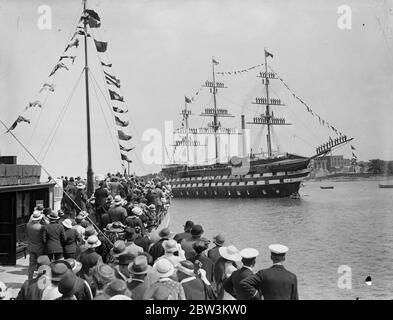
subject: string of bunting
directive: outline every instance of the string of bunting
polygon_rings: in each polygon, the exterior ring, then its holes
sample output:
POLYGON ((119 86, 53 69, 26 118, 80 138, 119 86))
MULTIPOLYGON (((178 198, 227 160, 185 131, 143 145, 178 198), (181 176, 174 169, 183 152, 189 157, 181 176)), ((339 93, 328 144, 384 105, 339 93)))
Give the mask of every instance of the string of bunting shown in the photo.
MULTIPOLYGON (((112 110, 114 113, 114 121, 117 127, 117 135, 121 160, 132 164, 132 160, 129 159, 126 153, 132 151, 135 147, 129 147, 122 144, 121 141, 130 141, 133 137, 126 132, 125 132, 128 127, 130 122, 127 120, 119 118, 123 114, 128 113, 128 109, 123 104, 125 103, 123 95, 116 90, 121 90, 121 81, 116 76, 112 74, 112 63, 103 61, 102 55, 99 55, 100 63, 107 87, 110 99, 112 102, 112 110), (123 106, 117 106, 116 103, 121 103, 123 106)), ((98 27, 101 25, 101 21, 97 13, 92 10, 89 10, 90 14, 86 17, 90 26, 98 27)), ((109 44, 105 41, 100 41, 94 38, 93 38, 96 49, 98 53, 106 53, 109 44)), ((124 165, 122 162, 122 166, 124 169, 124 165)))
POLYGON ((297 96, 294 92, 280 76, 269 66, 269 67, 273 73, 274 72, 282 83, 292 95, 293 97, 306 107, 307 111, 312 115, 317 118, 318 118, 319 122, 322 126, 325 126, 340 136, 344 136, 344 134, 331 125, 328 121, 325 120, 321 117, 308 106, 306 102, 304 102, 301 98, 297 96))
POLYGON ((232 71, 220 72, 216 72, 217 75, 237 75, 242 74, 249 71, 262 66, 265 64, 261 63, 263 64, 260 64, 244 69, 232 71))
MULTIPOLYGON (((17 118, 14 122, 9 128, 6 133, 7 133, 15 129, 19 123, 24 122, 30 124, 31 120, 22 115, 31 109, 42 109, 44 104, 46 100, 42 103, 42 94, 47 93, 54 93, 56 85, 52 81, 54 77, 59 71, 63 69, 68 71, 75 61, 76 55, 71 54, 67 53, 73 48, 78 49, 80 41, 78 36, 84 36, 85 32, 84 28, 80 23, 83 17, 89 17, 85 14, 81 19, 75 29, 70 40, 68 42, 66 46, 55 65, 52 69, 46 80, 40 88, 35 97, 39 97, 33 101, 29 102, 22 112, 17 118)), ((86 35, 89 37, 92 35, 88 34, 86 35)), ((88 11, 94 11, 92 10, 85 10, 88 11)), ((92 19, 89 20, 93 21, 92 19)))

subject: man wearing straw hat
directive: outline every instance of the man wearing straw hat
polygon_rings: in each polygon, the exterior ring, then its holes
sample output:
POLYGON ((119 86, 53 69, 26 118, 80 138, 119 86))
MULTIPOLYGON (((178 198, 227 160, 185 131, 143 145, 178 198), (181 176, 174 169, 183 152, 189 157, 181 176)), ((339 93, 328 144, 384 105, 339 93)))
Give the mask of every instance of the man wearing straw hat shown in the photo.
POLYGON ((31 280, 33 278, 33 274, 37 267, 37 258, 44 253, 44 244, 42 240, 42 234, 44 226, 40 223, 42 219, 42 212, 35 210, 31 216, 29 221, 26 227, 27 229, 27 237, 28 241, 27 250, 29 254, 29 259, 28 280, 31 280))
POLYGON ((218 262, 217 261, 221 256, 219 252, 219 248, 223 246, 225 243, 225 239, 223 235, 219 234, 214 237, 213 238, 213 242, 216 246, 209 250, 208 250, 207 254, 209 259, 210 258, 213 262, 214 263, 218 262))
POLYGON ((45 243, 45 252, 51 260, 58 260, 63 258, 63 244, 65 241, 65 234, 63 226, 58 223, 59 217, 58 213, 51 210, 48 216, 50 223, 44 227, 42 235, 43 242, 45 243))
POLYGON ((282 263, 285 261, 285 256, 289 248, 280 244, 273 244, 268 247, 271 253, 271 259, 273 262, 273 266, 267 269, 261 270, 255 274, 241 281, 240 286, 247 295, 248 299, 259 300, 261 299, 260 291, 265 300, 298 300, 297 279, 296 275, 285 269, 282 263))

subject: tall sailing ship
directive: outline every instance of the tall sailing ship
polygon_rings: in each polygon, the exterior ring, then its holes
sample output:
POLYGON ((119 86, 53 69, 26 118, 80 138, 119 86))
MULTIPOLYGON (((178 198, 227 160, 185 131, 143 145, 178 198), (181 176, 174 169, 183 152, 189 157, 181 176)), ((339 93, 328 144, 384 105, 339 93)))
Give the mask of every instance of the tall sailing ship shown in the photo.
MULTIPOLYGON (((213 106, 204 110, 199 116, 213 118, 206 128, 189 128, 189 118, 192 114, 187 105, 192 101, 185 96, 185 106, 181 113, 183 119, 182 128, 175 130, 175 134, 183 136, 174 142, 174 148, 186 148, 186 163, 174 162, 162 168, 162 174, 167 176, 172 186, 173 196, 179 198, 264 198, 287 197, 299 197, 299 189, 303 180, 310 174, 311 168, 310 163, 312 159, 328 154, 334 148, 347 143, 354 138, 349 139, 330 124, 326 123, 338 136, 334 139, 330 138, 327 142, 316 148, 315 154, 309 157, 288 153, 272 152, 272 128, 278 126, 287 126, 292 125, 284 118, 274 116, 273 108, 285 106, 280 99, 271 97, 269 93, 270 81, 279 79, 283 81, 268 65, 268 58, 274 56, 265 49, 264 60, 264 72, 259 72, 258 76, 261 80, 265 93, 265 97, 256 97, 252 104, 264 107, 264 112, 246 122, 245 115, 241 115, 241 133, 235 128, 224 128, 218 119, 235 117, 225 109, 218 107, 217 94, 219 90, 227 88, 224 83, 216 81, 216 73, 215 66, 219 63, 212 57, 212 79, 205 82, 204 87, 208 88, 213 97, 213 106), (213 164, 191 165, 189 148, 207 147, 192 137, 208 134, 214 135, 215 160, 213 164), (246 123, 250 125, 263 126, 266 130, 266 140, 267 154, 256 154, 245 149, 246 123), (226 162, 219 162, 219 140, 221 135, 242 135, 243 148, 241 156, 233 156, 226 162)), ((312 111, 302 100, 293 94, 297 98, 312 111)), ((320 121, 326 122, 318 116, 320 121)))

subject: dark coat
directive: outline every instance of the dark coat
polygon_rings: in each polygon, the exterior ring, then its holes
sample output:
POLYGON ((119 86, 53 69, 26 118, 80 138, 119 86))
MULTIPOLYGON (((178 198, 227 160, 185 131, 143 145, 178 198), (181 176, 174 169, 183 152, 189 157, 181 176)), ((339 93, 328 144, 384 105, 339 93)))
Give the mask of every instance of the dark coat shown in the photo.
POLYGON ((258 291, 260 291, 265 300, 298 300, 297 279, 296 275, 287 270, 281 265, 273 265, 272 267, 259 271, 255 274, 245 279, 240 282, 240 287, 249 299, 259 299, 261 298, 258 291))
POLYGON ((16 300, 41 300, 44 289, 44 288, 40 289, 38 285, 39 278, 43 275, 41 275, 31 280, 26 280, 23 284, 16 298, 16 300))
POLYGON ((40 223, 29 222, 26 227, 27 229, 28 246, 27 247, 28 252, 35 253, 39 255, 43 254, 44 250, 44 245, 42 235, 45 226, 40 223))
POLYGON ((92 300, 93 298, 91 290, 89 285, 86 280, 81 279, 83 278, 78 277, 76 278, 75 287, 75 291, 74 295, 76 296, 77 300, 92 300))
POLYGON ((197 260, 200 261, 201 265, 201 268, 206 271, 206 277, 209 282, 212 283, 214 279, 213 280, 214 268, 214 264, 211 259, 210 259, 206 256, 203 254, 197 254, 190 258, 190 261, 194 262, 194 265, 197 260))
POLYGON ((206 300, 205 286, 204 285, 202 280, 198 278, 195 279, 184 283, 182 283, 182 285, 185 293, 186 299, 187 300, 206 300))
POLYGON ((109 216, 110 216, 111 222, 119 221, 123 223, 125 222, 125 218, 127 217, 127 212, 125 208, 119 205, 119 206, 112 207, 108 212, 109 216))
POLYGON ((158 258, 165 254, 165 251, 162 245, 163 241, 168 240, 168 238, 162 238, 154 244, 152 246, 149 251, 149 253, 152 257, 153 258, 153 262, 158 258))
POLYGON ((106 202, 109 192, 106 188, 101 188, 103 187, 96 189, 94 195, 95 199, 94 204, 95 202, 95 208, 97 209, 101 209, 106 202))
POLYGON ((131 291, 133 300, 143 300, 143 297, 148 287, 147 282, 145 281, 140 281, 137 279, 133 279, 127 283, 128 289, 131 291))
POLYGON ((250 269, 243 267, 242 268, 233 272, 230 277, 225 280, 224 281, 223 286, 224 290, 231 294, 233 296, 238 300, 248 300, 248 296, 247 292, 244 292, 242 288, 240 286, 240 282, 248 277, 253 275, 253 273, 250 269))
POLYGON ((221 256, 219 252, 219 250, 220 246, 216 246, 212 248, 213 249, 208 250, 208 254, 207 255, 213 262, 214 263, 218 262, 217 261, 221 256))
POLYGON ((65 240, 63 248, 64 248, 64 253, 75 253, 77 249, 77 244, 82 242, 82 238, 78 231, 75 229, 71 228, 66 230, 65 233, 66 240, 65 240))
POLYGON ((142 236, 134 240, 134 243, 139 246, 143 248, 144 252, 148 252, 149 251, 149 247, 151 243, 151 240, 146 236, 142 236))
POLYGON ((59 224, 56 222, 51 222, 50 224, 45 226, 42 235, 43 241, 45 244, 45 251, 47 254, 58 253, 62 253, 63 251, 63 244, 66 240, 63 226, 59 224))

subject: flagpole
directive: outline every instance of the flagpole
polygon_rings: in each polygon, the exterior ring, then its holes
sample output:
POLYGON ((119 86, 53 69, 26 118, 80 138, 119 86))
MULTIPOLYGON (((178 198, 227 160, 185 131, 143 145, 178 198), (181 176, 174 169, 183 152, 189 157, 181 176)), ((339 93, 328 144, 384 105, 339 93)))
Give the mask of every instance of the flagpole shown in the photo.
MULTIPOLYGON (((85 78, 86 100, 86 110, 87 132, 87 153, 88 157, 87 172, 87 196, 89 197, 93 194, 94 190, 93 173, 92 165, 91 146, 91 137, 90 116, 89 95, 89 91, 88 70, 89 72, 88 63, 87 40, 87 20, 85 17, 84 22, 84 28, 85 62, 85 68, 84 66, 85 74, 85 78)), ((83 0, 84 15, 86 11, 86 4, 87 0, 83 0)))
POLYGON ((267 71, 267 64, 266 49, 264 49, 265 63, 265 79, 266 97, 267 101, 266 108, 266 112, 265 116, 267 119, 267 131, 268 131, 267 135, 267 139, 268 157, 270 158, 272 155, 271 144, 270 125, 270 121, 271 115, 270 117, 269 102, 269 94, 268 85, 269 81, 267 71))
POLYGON ((212 57, 212 63, 213 83, 213 94, 214 108, 213 125, 215 140, 215 153, 216 163, 220 162, 219 161, 218 156, 218 141, 217 130, 219 126, 218 127, 217 120, 217 115, 216 96, 216 91, 215 72, 214 68, 215 62, 214 64, 214 60, 212 57))
POLYGON ((189 141, 188 124, 188 120, 187 107, 187 103, 185 100, 185 113, 184 118, 185 116, 186 133, 186 141, 187 147, 186 145, 187 159, 187 164, 189 164, 189 144, 188 146, 189 142, 187 141, 189 141))

